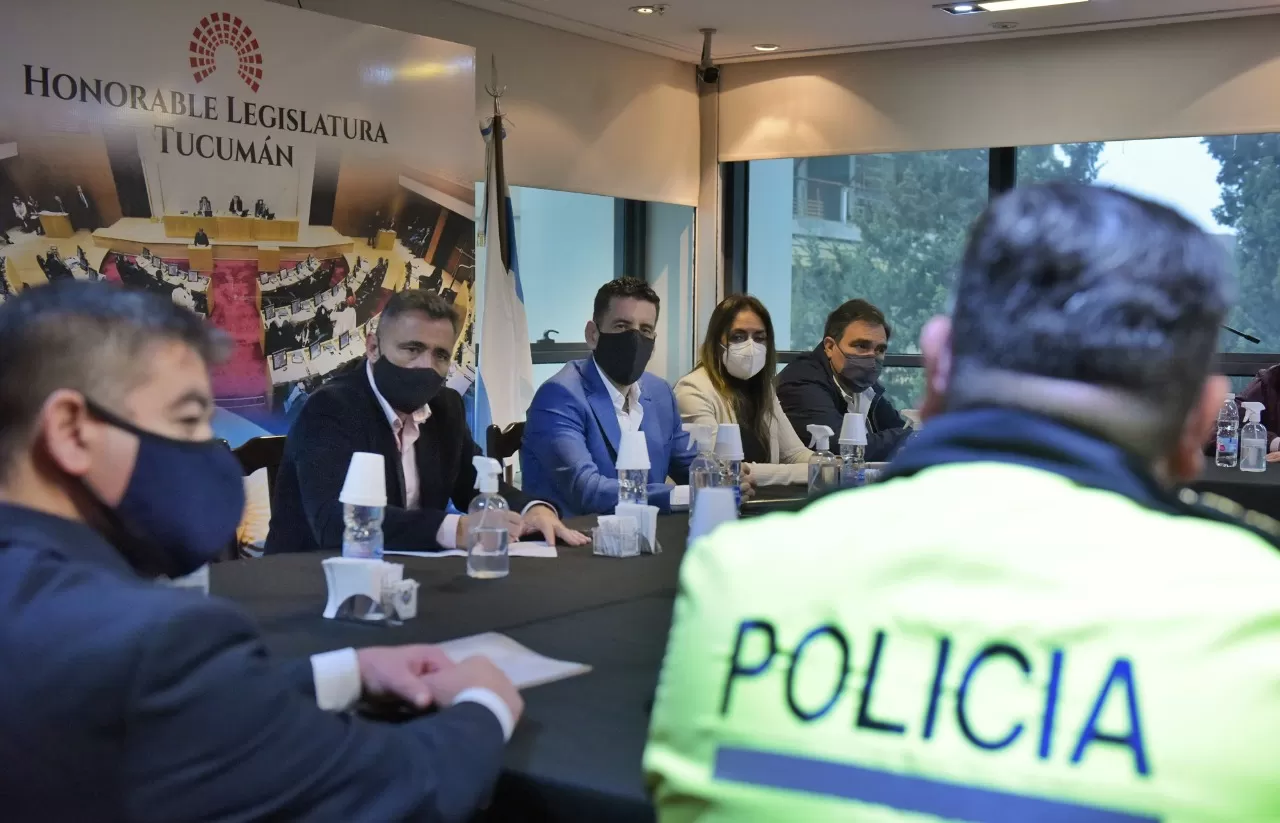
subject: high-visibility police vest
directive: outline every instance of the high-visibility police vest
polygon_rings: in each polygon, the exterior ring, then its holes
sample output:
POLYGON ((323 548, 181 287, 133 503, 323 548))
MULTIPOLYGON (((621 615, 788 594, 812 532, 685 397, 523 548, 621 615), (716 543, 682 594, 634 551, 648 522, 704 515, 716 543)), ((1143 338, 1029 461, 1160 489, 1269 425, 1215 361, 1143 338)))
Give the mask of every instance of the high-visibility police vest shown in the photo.
POLYGON ((644 763, 662 823, 942 820, 1091 823, 1280 821, 1280 551, 1258 534, 1230 523, 1154 511, 1116 493, 1083 487, 1047 471, 997 462, 936 466, 913 476, 826 498, 795 514, 779 514, 726 526, 688 550, 644 763))

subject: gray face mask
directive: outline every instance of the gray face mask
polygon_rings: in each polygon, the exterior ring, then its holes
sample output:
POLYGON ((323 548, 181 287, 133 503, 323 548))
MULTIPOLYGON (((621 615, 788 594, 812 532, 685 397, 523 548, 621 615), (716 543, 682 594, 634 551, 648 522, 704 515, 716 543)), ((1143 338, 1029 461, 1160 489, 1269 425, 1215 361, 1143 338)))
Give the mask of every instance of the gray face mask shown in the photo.
POLYGON ((880 374, 882 367, 882 361, 873 355, 857 356, 842 353, 844 357, 844 364, 840 373, 845 382, 857 392, 862 392, 874 385, 880 374))

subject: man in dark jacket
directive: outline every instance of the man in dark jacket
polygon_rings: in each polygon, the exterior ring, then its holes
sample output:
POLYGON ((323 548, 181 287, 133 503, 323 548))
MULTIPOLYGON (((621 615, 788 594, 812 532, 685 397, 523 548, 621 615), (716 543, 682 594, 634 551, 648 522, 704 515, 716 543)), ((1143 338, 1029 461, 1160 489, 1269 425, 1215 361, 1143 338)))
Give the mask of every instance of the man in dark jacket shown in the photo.
POLYGON ((910 426, 884 395, 884 388, 878 381, 891 332, 883 313, 865 300, 857 299, 846 302, 830 314, 826 322, 823 341, 813 350, 790 363, 778 376, 777 396, 796 433, 807 443, 810 438, 807 427, 814 424, 827 425, 838 436, 846 413, 854 412, 866 415, 868 439, 865 459, 875 462, 888 460, 911 433, 910 426))
POLYGON ((201 319, 148 292, 74 281, 32 289, 0 307, 0 537, 0 794, 5 822, 48 821, 166 823, 196 820, 381 821, 466 821, 489 795, 501 768, 503 745, 522 709, 519 695, 491 662, 451 664, 441 650, 425 646, 336 650, 292 663, 271 656, 255 623, 231 601, 158 585, 151 578, 184 576, 210 561, 233 538, 245 501, 238 462, 211 430, 213 403, 208 367, 218 347, 201 319), (439 713, 392 726, 337 713, 354 706, 362 696, 396 698, 411 707, 440 706, 439 713))
MULTIPOLYGON (((1280 462, 1280 364, 1259 371, 1255 378, 1236 399, 1237 403, 1250 402, 1261 402, 1264 406, 1261 422, 1267 430, 1268 444, 1268 462, 1280 462)), ((1242 423, 1244 419, 1244 410, 1240 409, 1242 423)))
MULTIPOLYGON (((434 552, 462 547, 470 518, 445 512, 449 501, 464 512, 477 492, 473 458, 482 453, 470 436, 460 395, 445 388, 445 379, 462 320, 439 295, 409 289, 392 295, 381 314, 376 335, 368 336, 367 362, 332 379, 308 399, 289 433, 273 494, 271 523, 265 553, 340 550, 344 528, 343 506, 338 499, 354 452, 383 454, 387 500, 383 524, 386 549, 434 552)), ((571 545, 584 545, 590 539, 563 525, 554 509, 502 483, 499 491, 512 507, 506 522, 513 539, 522 534, 537 534, 554 546, 558 538, 571 545)))

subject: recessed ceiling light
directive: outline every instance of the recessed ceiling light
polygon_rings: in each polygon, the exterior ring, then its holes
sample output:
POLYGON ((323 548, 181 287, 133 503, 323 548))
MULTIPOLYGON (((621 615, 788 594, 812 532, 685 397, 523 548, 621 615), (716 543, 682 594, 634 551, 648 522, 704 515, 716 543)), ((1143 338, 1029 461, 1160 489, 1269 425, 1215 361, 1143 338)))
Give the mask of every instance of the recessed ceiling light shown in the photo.
POLYGON ((1089 0, 990 0, 983 2, 977 4, 986 11, 1008 11, 1022 9, 1043 7, 1083 2, 1087 2, 1089 0))
POLYGON ((1088 0, 973 0, 969 2, 955 2, 936 5, 934 7, 953 15, 966 15, 987 12, 1008 11, 1062 5, 1074 3, 1088 2, 1088 0))
POLYGON ((636 6, 629 9, 637 14, 646 15, 651 15, 657 13, 657 8, 653 6, 636 6))
POLYGON ((753 49, 759 52, 773 52, 779 50, 779 45, 775 44, 753 44, 753 49))

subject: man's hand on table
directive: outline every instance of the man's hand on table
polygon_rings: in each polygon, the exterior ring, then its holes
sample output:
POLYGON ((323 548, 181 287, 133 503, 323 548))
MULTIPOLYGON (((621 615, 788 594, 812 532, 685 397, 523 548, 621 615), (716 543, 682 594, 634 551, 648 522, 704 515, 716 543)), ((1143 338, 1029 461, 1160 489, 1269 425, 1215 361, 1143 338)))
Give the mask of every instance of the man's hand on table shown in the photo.
POLYGON ((744 502, 750 499, 754 496, 756 489, 756 483, 754 478, 751 474, 749 465, 744 463, 741 467, 740 484, 741 498, 744 502))
POLYGON ((459 696, 472 689, 487 690, 497 696, 510 711, 512 728, 517 723, 523 711, 524 703, 517 689, 505 674, 488 657, 472 656, 455 665, 427 675, 424 679, 435 701, 445 707, 453 705, 459 696))
POLYGON ((549 546, 555 546, 559 540, 570 546, 584 546, 591 540, 585 535, 564 525, 554 510, 545 505, 536 505, 528 509, 523 518, 523 530, 517 533, 522 535, 541 534, 549 546))
POLYGON ((437 697, 430 688, 426 679, 430 675, 443 673, 457 667, 439 647, 418 644, 395 647, 371 647, 356 651, 363 693, 376 698, 397 698, 418 708, 426 708, 437 697))
POLYGON ((1268 453, 1265 460, 1269 463, 1280 462, 1280 451, 1268 453))

